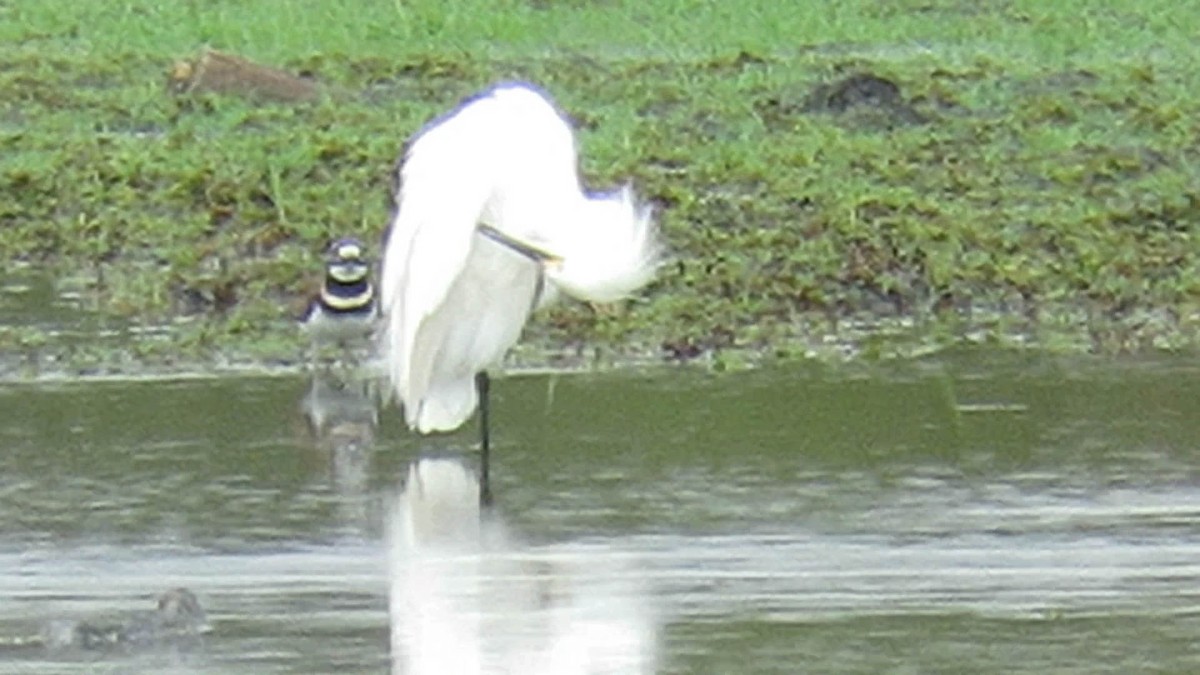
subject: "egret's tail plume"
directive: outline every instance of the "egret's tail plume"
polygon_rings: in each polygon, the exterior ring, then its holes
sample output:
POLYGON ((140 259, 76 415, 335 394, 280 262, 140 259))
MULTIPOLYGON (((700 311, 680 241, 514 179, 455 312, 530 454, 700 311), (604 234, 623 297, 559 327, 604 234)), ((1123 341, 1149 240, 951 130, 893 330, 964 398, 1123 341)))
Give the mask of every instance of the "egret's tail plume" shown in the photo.
POLYGON ((562 253, 561 264, 547 264, 547 277, 569 295, 581 300, 596 302, 612 302, 627 296, 643 286, 653 278, 663 253, 651 207, 638 203, 628 186, 615 193, 590 197, 583 201, 578 226, 571 229, 573 239, 559 247, 562 253))

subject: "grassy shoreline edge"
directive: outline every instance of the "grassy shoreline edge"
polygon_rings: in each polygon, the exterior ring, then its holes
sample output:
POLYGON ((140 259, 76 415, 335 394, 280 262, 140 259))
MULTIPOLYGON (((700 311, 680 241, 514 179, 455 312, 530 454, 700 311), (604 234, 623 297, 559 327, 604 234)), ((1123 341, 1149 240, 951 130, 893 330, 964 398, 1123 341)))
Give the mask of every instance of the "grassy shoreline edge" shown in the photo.
POLYGON ((327 239, 345 232, 376 242, 386 218, 387 173, 402 140, 425 120, 479 87, 500 79, 530 79, 546 85, 582 126, 585 176, 598 188, 629 179, 659 208, 673 259, 649 293, 618 312, 565 304, 536 319, 514 361, 539 365, 698 360, 722 369, 778 360, 912 357, 977 344, 1065 353, 1196 352, 1200 344, 1200 125, 1200 87, 1188 35, 1200 19, 1172 12, 1169 2, 1044 8, 1035 3, 846 3, 838 13, 797 18, 763 1, 732 18, 704 3, 664 2, 653 12, 624 3, 541 6, 536 3, 413 3, 402 17, 391 3, 365 3, 360 17, 344 16, 295 0, 268 18, 251 3, 189 4, 183 16, 149 0, 98 8, 18 1, 3 4, 5 42, 0 51, 0 252, 42 274, 64 279, 76 308, 113 336, 94 340, 65 337, 17 292, 0 294, 0 367, 12 373, 210 367, 225 362, 295 363, 303 346, 288 318, 318 273, 317 255, 327 239), (162 81, 172 58, 191 56, 204 41, 313 75, 341 93, 305 105, 261 105, 228 96, 170 97, 162 81), (884 82, 873 91, 847 86, 858 76, 884 82))

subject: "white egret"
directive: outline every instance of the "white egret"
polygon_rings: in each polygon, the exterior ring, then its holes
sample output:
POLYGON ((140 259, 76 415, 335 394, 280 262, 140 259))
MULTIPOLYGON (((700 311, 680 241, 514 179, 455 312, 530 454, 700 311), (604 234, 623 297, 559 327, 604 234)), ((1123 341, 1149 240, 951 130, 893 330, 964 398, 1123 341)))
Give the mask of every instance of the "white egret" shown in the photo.
POLYGON ((408 426, 422 433, 456 429, 480 406, 484 493, 487 489, 487 367, 494 365, 517 340, 532 309, 559 290, 582 301, 611 302, 627 296, 651 280, 661 251, 650 208, 638 203, 629 186, 610 193, 589 193, 581 184, 574 133, 568 121, 546 94, 529 84, 511 83, 485 90, 429 124, 409 141, 396 169, 395 212, 386 237, 381 284, 382 328, 379 345, 392 389, 404 406, 408 426))

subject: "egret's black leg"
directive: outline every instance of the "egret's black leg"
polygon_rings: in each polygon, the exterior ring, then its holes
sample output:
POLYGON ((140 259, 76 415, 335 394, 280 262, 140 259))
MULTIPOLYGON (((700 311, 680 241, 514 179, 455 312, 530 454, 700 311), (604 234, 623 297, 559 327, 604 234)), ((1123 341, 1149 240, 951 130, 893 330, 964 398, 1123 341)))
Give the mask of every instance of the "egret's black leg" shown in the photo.
POLYGON ((492 506, 493 500, 490 484, 490 440, 489 417, 489 395, 490 383, 489 376, 484 370, 476 374, 476 386, 479 398, 479 410, 481 445, 480 476, 480 502, 483 507, 492 506))

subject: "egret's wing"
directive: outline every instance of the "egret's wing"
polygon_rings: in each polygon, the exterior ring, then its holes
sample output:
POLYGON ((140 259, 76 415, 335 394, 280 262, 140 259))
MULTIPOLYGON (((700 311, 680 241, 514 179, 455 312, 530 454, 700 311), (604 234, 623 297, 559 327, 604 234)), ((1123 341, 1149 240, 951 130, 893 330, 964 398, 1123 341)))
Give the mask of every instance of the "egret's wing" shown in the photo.
POLYGON ((406 225, 397 212, 387 231, 382 258, 380 293, 381 330, 377 336, 377 350, 383 359, 392 390, 397 395, 401 393, 401 383, 407 381, 407 368, 408 358, 402 349, 405 319, 403 315, 402 286, 406 274, 405 267, 410 256, 416 229, 406 225))
POLYGON ((471 170, 457 162, 458 155, 436 154, 437 144, 430 148, 417 143, 413 147, 403 169, 403 180, 396 214, 385 253, 383 301, 386 315, 384 344, 387 363, 393 386, 404 404, 410 425, 414 423, 419 402, 429 388, 440 339, 432 318, 440 311, 454 311, 443 306, 452 286, 463 271, 470 253, 476 225, 488 193, 486 184, 471 170))

